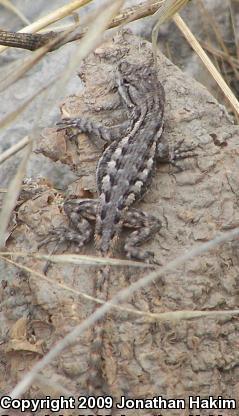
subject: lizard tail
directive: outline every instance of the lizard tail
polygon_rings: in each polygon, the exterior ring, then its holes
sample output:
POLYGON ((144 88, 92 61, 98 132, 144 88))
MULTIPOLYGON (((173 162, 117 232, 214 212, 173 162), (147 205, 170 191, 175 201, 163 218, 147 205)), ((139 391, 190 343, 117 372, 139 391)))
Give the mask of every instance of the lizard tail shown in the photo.
MULTIPOLYGON (((107 388, 106 383, 104 379, 103 362, 103 356, 102 356, 104 340, 104 335, 105 319, 104 319, 97 322, 92 331, 92 342, 90 348, 90 358, 88 372, 88 380, 87 384, 89 395, 95 396, 99 396, 103 394, 107 388)), ((98 272, 96 278, 95 277, 94 297, 102 300, 107 301, 108 297, 109 276, 109 265, 98 272)), ((97 305, 94 310, 101 305, 99 304, 95 304, 97 305)))
POLYGON ((97 396, 102 395, 102 385, 104 384, 103 373, 102 351, 103 349, 103 333, 104 331, 103 326, 103 322, 98 322, 96 327, 93 329, 92 336, 92 341, 90 349, 91 349, 90 354, 90 363, 88 371, 89 371, 88 376, 88 391, 90 396, 97 396))

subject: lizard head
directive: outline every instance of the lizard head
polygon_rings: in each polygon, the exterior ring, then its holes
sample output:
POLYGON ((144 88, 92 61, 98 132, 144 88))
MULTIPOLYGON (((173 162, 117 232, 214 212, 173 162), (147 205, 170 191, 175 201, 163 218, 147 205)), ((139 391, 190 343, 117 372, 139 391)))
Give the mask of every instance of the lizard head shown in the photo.
POLYGON ((141 63, 139 64, 135 63, 131 63, 128 61, 124 60, 119 63, 118 67, 118 71, 119 75, 124 83, 127 84, 133 84, 138 83, 141 81, 151 84, 152 83, 157 82, 157 74, 155 68, 154 68, 152 63, 146 65, 141 63))
POLYGON ((132 63, 128 61, 124 60, 119 63, 118 68, 117 80, 121 95, 128 96, 136 106, 138 99, 143 99, 145 95, 150 94, 155 91, 160 84, 158 79, 157 72, 152 62, 146 64, 138 63, 132 63))

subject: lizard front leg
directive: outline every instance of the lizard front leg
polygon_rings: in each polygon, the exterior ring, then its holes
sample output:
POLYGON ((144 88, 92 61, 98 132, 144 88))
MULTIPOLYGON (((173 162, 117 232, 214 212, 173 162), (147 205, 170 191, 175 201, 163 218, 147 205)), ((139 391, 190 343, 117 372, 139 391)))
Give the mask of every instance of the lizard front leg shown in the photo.
POLYGON ((60 122, 57 123, 58 127, 58 130, 70 129, 71 128, 75 130, 69 137, 72 138, 76 137, 80 133, 84 133, 88 134, 90 138, 96 147, 99 147, 100 143, 102 145, 106 143, 108 144, 116 140, 116 141, 123 137, 127 132, 130 126, 130 121, 126 121, 118 125, 107 127, 100 123, 94 120, 82 117, 75 118, 65 118, 60 122))
POLYGON ((154 253, 140 249, 138 246, 152 238, 156 232, 158 232, 161 228, 162 224, 160 220, 153 216, 145 213, 143 211, 131 208, 126 212, 123 225, 128 228, 132 228, 136 229, 126 238, 124 246, 124 250, 126 251, 126 256, 131 259, 144 260, 149 261, 153 259, 154 253))

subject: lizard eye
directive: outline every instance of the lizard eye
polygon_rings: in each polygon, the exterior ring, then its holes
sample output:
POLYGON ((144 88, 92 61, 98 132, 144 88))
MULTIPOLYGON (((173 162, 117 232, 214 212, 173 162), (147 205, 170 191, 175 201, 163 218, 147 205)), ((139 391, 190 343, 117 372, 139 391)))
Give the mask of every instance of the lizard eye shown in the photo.
POLYGON ((128 67, 128 63, 125 61, 119 63, 118 68, 121 73, 125 73, 123 72, 127 71, 128 67))
POLYGON ((128 87, 130 85, 129 81, 125 78, 122 79, 124 80, 122 80, 124 85, 128 87))

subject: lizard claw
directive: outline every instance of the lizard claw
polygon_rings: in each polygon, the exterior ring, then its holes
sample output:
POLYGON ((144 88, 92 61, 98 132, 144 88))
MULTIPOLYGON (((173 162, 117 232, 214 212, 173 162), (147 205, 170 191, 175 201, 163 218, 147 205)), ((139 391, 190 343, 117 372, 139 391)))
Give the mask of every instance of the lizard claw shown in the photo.
POLYGON ((184 170, 179 166, 177 162, 184 159, 193 157, 198 156, 198 152, 197 154, 195 151, 196 146, 189 146, 182 148, 182 145, 184 141, 183 139, 178 143, 177 143, 175 147, 169 152, 169 163, 176 167, 179 171, 180 171, 184 170))
POLYGON ((74 118, 66 117, 64 118, 60 121, 55 124, 61 127, 60 128, 64 129, 64 128, 76 126, 76 123, 74 118))
POLYGON ((61 121, 56 123, 57 127, 58 125, 57 131, 59 131, 66 130, 67 132, 68 137, 70 140, 75 139, 80 132, 79 126, 77 124, 77 119, 65 118, 64 117, 61 121), (69 135, 68 131, 71 129, 78 129, 74 132, 71 132, 69 135))
POLYGON ((198 155, 198 154, 194 152, 196 146, 190 145, 192 146, 187 146, 183 148, 182 149, 182 145, 184 142, 183 138, 182 140, 178 142, 174 148, 169 152, 169 159, 171 163, 177 161, 177 160, 181 160, 190 157, 194 157, 198 155))
POLYGON ((150 263, 154 262, 154 252, 150 251, 145 251, 141 254, 143 255, 143 259, 146 263, 150 263))
POLYGON ((129 249, 130 250, 126 253, 126 257, 130 259, 143 261, 150 264, 153 263, 154 263, 154 253, 151 251, 147 251, 139 250, 138 248, 134 247, 133 247, 129 249))
POLYGON ((60 244, 61 243, 64 242, 65 238, 64 236, 67 229, 63 227, 59 227, 59 228, 52 229, 49 231, 49 235, 39 242, 38 247, 38 249, 42 247, 42 246, 58 240, 60 244))

